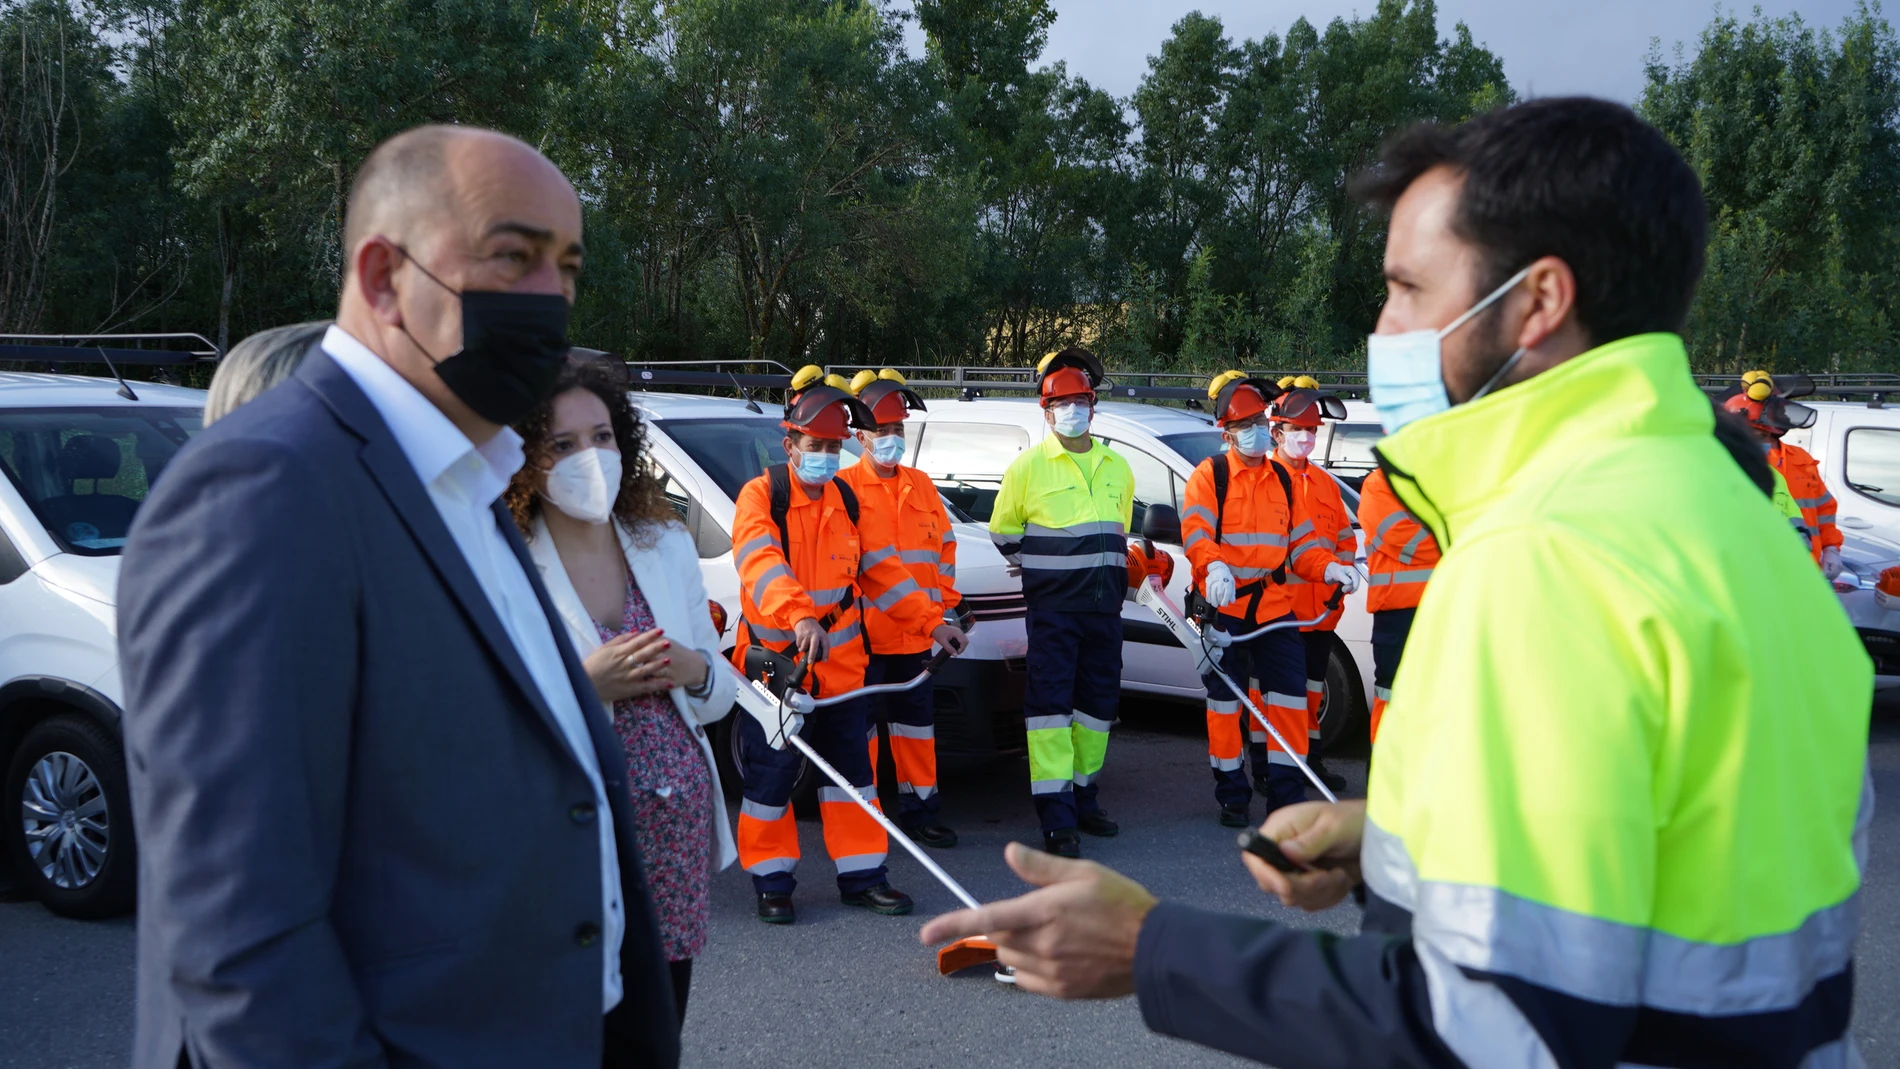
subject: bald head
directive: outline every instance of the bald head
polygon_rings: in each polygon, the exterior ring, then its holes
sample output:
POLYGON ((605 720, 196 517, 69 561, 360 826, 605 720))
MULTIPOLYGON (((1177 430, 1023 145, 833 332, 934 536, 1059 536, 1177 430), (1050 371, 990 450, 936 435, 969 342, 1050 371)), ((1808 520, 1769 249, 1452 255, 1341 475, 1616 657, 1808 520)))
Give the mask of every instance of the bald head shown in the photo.
MULTIPOLYGON (((351 191, 344 222, 345 268, 337 325, 380 356, 461 425, 469 414, 443 387, 434 365, 460 348, 462 340, 462 293, 469 291, 559 294, 572 301, 582 259, 580 201, 560 170, 527 143, 501 133, 470 127, 435 125, 406 131, 379 145, 362 164, 351 191)), ((494 429, 473 424, 464 429, 475 442, 494 429)))

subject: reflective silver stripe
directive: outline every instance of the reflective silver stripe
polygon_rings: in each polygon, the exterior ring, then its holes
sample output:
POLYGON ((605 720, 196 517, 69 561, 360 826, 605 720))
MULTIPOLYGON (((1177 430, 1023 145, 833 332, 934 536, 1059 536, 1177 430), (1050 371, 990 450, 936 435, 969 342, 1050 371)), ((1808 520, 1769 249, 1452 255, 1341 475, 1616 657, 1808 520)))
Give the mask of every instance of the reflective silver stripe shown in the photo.
MULTIPOLYGON (((824 802, 840 802, 855 805, 858 798, 851 793, 838 786, 820 786, 819 791, 819 801, 824 802)), ((857 788, 867 799, 875 797, 875 788, 870 786, 857 788)))
MULTIPOLYGON (((910 792, 915 794, 919 799, 927 799, 936 794, 939 789, 934 785, 926 785, 912 788, 910 792)), ((901 784, 900 789, 904 787, 909 787, 912 785, 906 784, 901 784)))
POLYGON ((948 560, 942 560, 938 566, 938 571, 939 575, 953 577, 955 576, 956 570, 954 563, 948 560))
POLYGON ((1227 533, 1222 536, 1226 543, 1237 546, 1259 546, 1282 547, 1287 546, 1287 536, 1282 534, 1266 532, 1268 533, 1227 533))
POLYGON ((1061 779, 1057 780, 1032 780, 1031 785, 1032 795, 1057 794, 1072 790, 1073 785, 1070 779, 1061 779))
POLYGON ((1091 521, 1059 528, 1030 523, 1025 526, 1024 536, 1080 538, 1106 534, 1116 535, 1123 534, 1125 529, 1121 521, 1091 521))
POLYGON ((767 875, 794 871, 798 862, 798 858, 771 858, 746 867, 746 871, 754 875, 767 875))
POLYGON ((1257 744, 1263 744, 1270 740, 1265 731, 1249 729, 1249 742, 1257 744))
POLYGON ((1018 544, 1024 536, 1023 532, 1009 533, 991 529, 990 534, 991 541, 997 546, 1006 546, 1018 544))
POLYGON ((1839 903, 1813 912, 1794 931, 1761 936, 1733 944, 1706 943, 1556 908, 1489 887, 1421 880, 1400 839, 1367 821, 1362 842, 1361 871, 1369 887, 1382 898, 1412 912, 1415 945, 1429 947, 1454 966, 1518 978, 1573 997, 1614 1006, 1646 1006, 1672 1012, 1712 1016, 1775 1012, 1798 1006, 1821 980, 1844 971, 1851 957, 1859 916, 1859 892, 1839 903))
POLYGON ((1220 758, 1210 755, 1210 767, 1220 771, 1238 771, 1242 766, 1242 758, 1238 757, 1230 758, 1220 758))
POLYGON ((828 632, 828 639, 834 645, 857 637, 861 631, 861 619, 854 618, 848 625, 837 627, 828 632))
POLYGON ((1272 575, 1276 568, 1240 566, 1230 566, 1230 570, 1238 580, 1264 579, 1272 575))
POLYGON ((1185 508, 1182 514, 1182 521, 1192 518, 1199 518, 1206 522, 1210 527, 1218 521, 1215 511, 1205 506, 1197 505, 1190 505, 1185 508))
POLYGON ((1210 714, 1225 715, 1237 715, 1240 707, 1238 699, 1220 700, 1209 699, 1206 704, 1207 710, 1210 714))
POLYGON ((1411 564, 1417 551, 1421 547, 1428 535, 1427 531, 1421 526, 1420 530, 1409 540, 1399 553, 1399 563, 1411 564))
POLYGON ((751 592, 752 599, 755 604, 759 604, 763 602, 766 589, 773 580, 781 578, 792 578, 792 574, 787 567, 781 564, 775 564, 770 567, 754 582, 751 592))
POLYGON ((887 857, 886 853, 881 852, 872 854, 850 855, 834 859, 834 864, 839 874, 858 872, 876 868, 884 864, 887 857))
POLYGON ((1318 540, 1306 542, 1294 551, 1289 563, 1296 562, 1301 559, 1310 552, 1320 552, 1324 554, 1331 549, 1330 545, 1318 540))
POLYGON ((1024 554, 1020 556, 1021 566, 1025 569, 1036 569, 1056 571, 1084 570, 1100 567, 1124 567, 1126 560, 1125 552, 1098 552, 1061 556, 1034 554, 1024 554))
POLYGON ((748 629, 752 638, 758 640, 784 642, 794 641, 796 637, 795 632, 762 625, 746 620, 748 629))
POLYGON ((1822 525, 1826 525, 1836 523, 1837 519, 1837 513, 1821 513, 1817 515, 1817 524, 1822 525))
POLYGON ((934 739, 934 727, 930 725, 908 725, 892 723, 889 727, 889 732, 893 736, 925 741, 930 741, 934 739))
POLYGON ((867 570, 897 554, 897 550, 892 547, 886 547, 863 554, 859 561, 860 572, 867 570))
POLYGON ((1051 730, 1065 730, 1070 727, 1072 720, 1071 715, 1044 715, 1025 718, 1025 726, 1027 731, 1051 730))
POLYGON ((1277 748, 1270 749, 1268 756, 1269 763, 1291 767, 1298 767, 1292 756, 1284 751, 1277 748))
POLYGON ((1353 537, 1353 528, 1349 525, 1341 528, 1333 540, 1335 545, 1346 543, 1351 541, 1353 537))
POLYGON ((1072 715, 1076 724, 1088 730, 1105 734, 1110 732, 1113 721, 1097 718, 1076 710, 1072 715))
POLYGON ((941 604, 942 600, 941 590, 934 586, 925 589, 926 595, 932 602, 941 604))
POLYGON ((1795 502, 1801 509, 1817 509, 1833 500, 1831 495, 1825 494, 1821 497, 1807 498, 1796 498, 1795 502))
POLYGON ((1304 695, 1290 695, 1278 692, 1267 692, 1265 701, 1270 705, 1278 705, 1286 708, 1299 710, 1303 713, 1306 708, 1306 699, 1304 695))
POLYGON ((829 608, 841 602, 849 591, 850 587, 839 587, 808 591, 809 596, 820 609, 829 608))
POLYGON ((1381 586, 1404 583, 1427 582, 1435 569, 1427 568, 1377 573, 1370 576, 1368 582, 1369 586, 1381 586))
POLYGON ((1538 1031, 1524 1018, 1514 1002, 1495 983, 1469 978, 1434 948, 1414 940, 1415 950, 1426 977, 1434 1030, 1460 1060, 1473 1069, 1556 1069, 1558 1065, 1538 1031))
POLYGON ((1391 692, 1389 688, 1381 687, 1375 687, 1375 698, 1389 702, 1391 698, 1391 692))
POLYGON ((768 806, 750 799, 743 799, 740 811, 741 815, 768 822, 775 821, 783 818, 787 812, 787 806, 768 806))
POLYGON ((1184 549, 1189 548, 1203 541, 1213 542, 1212 538, 1204 529, 1196 528, 1188 533, 1185 540, 1184 549))
POLYGON ((1408 517, 1402 510, 1394 510, 1383 518, 1369 538, 1367 548, 1368 555, 1377 552, 1383 545, 1384 538, 1388 531, 1399 522, 1408 517))
POLYGON ((940 558, 939 551, 926 549, 918 550, 903 550, 898 552, 898 559, 904 563, 927 564, 933 564, 938 562, 940 558))
POLYGON ((1306 681, 1306 688, 1309 695, 1316 693, 1323 693, 1325 688, 1324 680, 1312 680, 1310 679, 1306 681))
POLYGON ((1101 772, 1091 773, 1078 772, 1074 773, 1072 781, 1074 786, 1087 786, 1093 783, 1099 776, 1101 772))
POLYGON ((888 612, 892 607, 909 595, 917 592, 921 589, 914 578, 907 577, 900 582, 893 585, 881 595, 870 600, 871 604, 880 611, 888 612))
POLYGON ((946 527, 942 536, 942 543, 945 545, 950 545, 957 542, 957 537, 953 527, 946 527))
POLYGON ((734 552, 735 564, 741 566, 751 554, 768 546, 778 547, 778 538, 772 534, 753 539, 739 546, 734 552))

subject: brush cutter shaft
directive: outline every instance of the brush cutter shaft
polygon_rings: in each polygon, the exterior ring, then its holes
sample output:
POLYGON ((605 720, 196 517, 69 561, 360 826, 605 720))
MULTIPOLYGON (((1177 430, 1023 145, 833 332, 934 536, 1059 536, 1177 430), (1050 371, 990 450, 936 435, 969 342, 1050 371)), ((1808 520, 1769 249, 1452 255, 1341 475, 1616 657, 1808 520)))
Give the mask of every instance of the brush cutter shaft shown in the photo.
POLYGON ((800 736, 792 735, 790 740, 823 774, 844 791, 894 839, 908 851, 968 908, 979 909, 981 904, 932 859, 924 853, 923 848, 898 829, 879 807, 863 797, 853 785, 800 736))
POLYGON ((1266 625, 1254 631, 1238 635, 1225 635, 1223 639, 1215 639, 1207 632, 1203 630, 1202 635, 1214 644, 1224 646, 1244 642, 1271 632, 1288 628, 1304 628, 1322 623, 1330 616, 1329 612, 1308 620, 1298 621, 1280 621, 1266 625))
POLYGON ((953 655, 947 650, 942 650, 927 664, 919 674, 908 681, 864 686, 839 694, 816 699, 800 691, 788 692, 787 701, 798 713, 807 713, 814 709, 835 705, 861 697, 881 694, 898 693, 913 689, 931 677, 953 655))

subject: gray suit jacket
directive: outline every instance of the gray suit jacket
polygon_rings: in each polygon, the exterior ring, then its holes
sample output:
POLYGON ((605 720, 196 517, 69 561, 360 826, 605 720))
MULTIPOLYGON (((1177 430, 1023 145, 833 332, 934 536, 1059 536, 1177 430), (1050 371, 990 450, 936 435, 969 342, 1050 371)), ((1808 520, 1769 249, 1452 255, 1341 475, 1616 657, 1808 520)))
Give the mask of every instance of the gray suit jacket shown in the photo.
POLYGON ((171 1069, 185 1050, 198 1067, 477 1066, 597 1068, 603 1062, 600 859, 593 819, 615 819, 625 894, 624 1002, 609 1024, 608 1064, 675 1066, 679 1055, 675 1008, 634 840, 623 753, 510 521, 502 523, 547 615, 593 734, 613 813, 595 813, 590 785, 502 626, 402 451, 367 398, 328 356, 314 349, 294 377, 210 427, 180 452, 140 511, 125 550, 118 597, 127 754, 140 851, 137 1068, 171 1069))

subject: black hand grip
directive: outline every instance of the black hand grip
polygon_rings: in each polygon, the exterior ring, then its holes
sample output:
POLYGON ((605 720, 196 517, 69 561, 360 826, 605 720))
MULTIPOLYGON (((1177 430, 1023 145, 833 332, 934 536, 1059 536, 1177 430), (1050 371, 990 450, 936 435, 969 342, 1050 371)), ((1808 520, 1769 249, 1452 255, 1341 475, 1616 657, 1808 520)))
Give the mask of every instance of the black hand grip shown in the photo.
POLYGON ((1256 829, 1249 829, 1240 833, 1237 838, 1237 845, 1244 851, 1258 857, 1279 871, 1291 874, 1305 871, 1306 867, 1294 862, 1283 853, 1275 841, 1263 835, 1256 829))
POLYGON ((801 660, 795 662, 795 667, 784 683, 784 693, 788 694, 801 688, 809 666, 801 660))
POLYGON ((934 673, 950 660, 954 655, 952 651, 946 647, 939 650, 923 667, 924 673, 934 673))

